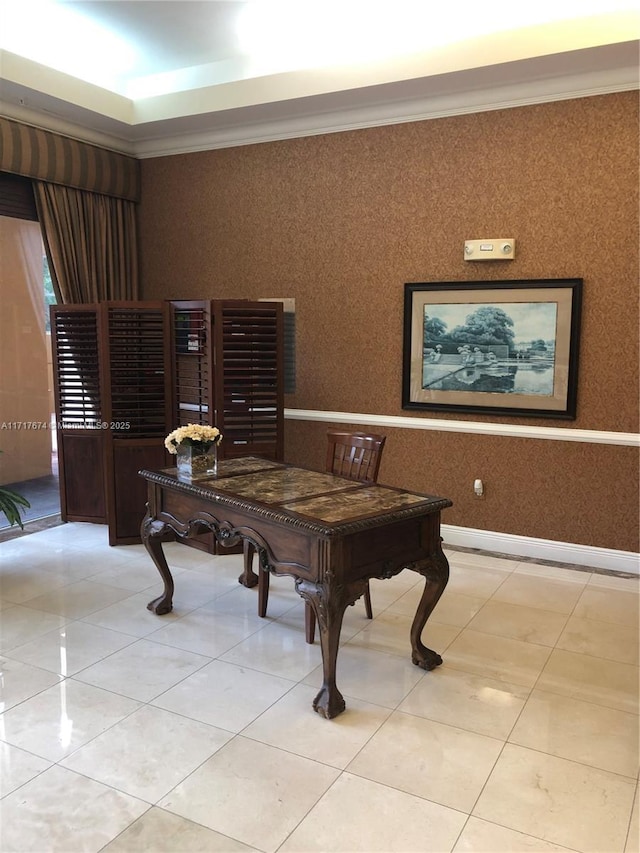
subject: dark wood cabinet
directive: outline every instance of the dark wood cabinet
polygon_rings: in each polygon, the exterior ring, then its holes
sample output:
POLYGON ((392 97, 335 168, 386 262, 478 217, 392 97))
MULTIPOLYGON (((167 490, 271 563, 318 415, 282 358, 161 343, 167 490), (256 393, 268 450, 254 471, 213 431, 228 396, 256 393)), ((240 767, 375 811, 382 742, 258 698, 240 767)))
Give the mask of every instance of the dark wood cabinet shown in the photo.
MULTIPOLYGON (((281 461, 284 454, 283 416, 284 377, 283 308, 281 303, 234 300, 172 301, 172 346, 173 406, 176 426, 197 423, 216 425, 224 436, 218 452, 221 459, 250 455, 281 461)), ((241 546, 224 549, 210 532, 186 539, 184 544, 213 553, 220 552, 232 553, 241 551, 241 546)))
POLYGON ((108 302, 92 305, 53 306, 51 312, 54 388, 56 410, 62 519, 68 521, 90 521, 108 524, 110 545, 140 542, 139 528, 144 513, 145 491, 136 472, 144 467, 164 467, 167 463, 163 440, 171 423, 171 373, 170 346, 167 336, 169 309, 164 302, 108 302))
MULTIPOLYGON (((140 542, 140 524, 145 513, 146 491, 138 470, 170 467, 173 461, 164 448, 164 437, 177 426, 193 423, 215 424, 225 436, 219 451, 221 459, 250 454, 276 460, 283 460, 283 313, 281 303, 237 300, 200 300, 164 302, 111 302, 89 305, 53 306, 51 312, 54 385, 57 424, 62 518, 67 521, 85 521, 108 524, 110 545, 140 542)), ((191 544, 213 552, 215 545, 209 536, 191 544)))
POLYGON ((177 426, 193 423, 207 423, 217 426, 224 436, 219 453, 221 458, 254 455, 282 461, 284 451, 283 430, 283 311, 280 303, 233 300, 212 301, 172 302, 172 341, 174 406, 177 426))
POLYGON ((62 520, 106 523, 107 515, 103 434, 95 425, 102 421, 102 400, 98 311, 95 304, 69 307, 58 306, 51 308, 52 352, 61 502, 62 520))

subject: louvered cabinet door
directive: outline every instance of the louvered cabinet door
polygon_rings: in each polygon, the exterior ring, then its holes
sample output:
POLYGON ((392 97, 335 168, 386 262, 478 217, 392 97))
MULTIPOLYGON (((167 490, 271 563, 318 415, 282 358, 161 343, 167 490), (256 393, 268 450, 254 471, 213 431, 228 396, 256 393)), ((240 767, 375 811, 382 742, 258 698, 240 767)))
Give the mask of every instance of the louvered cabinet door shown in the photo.
POLYGON ((279 460, 283 459, 283 308, 281 303, 219 300, 213 302, 214 378, 214 396, 216 411, 216 424, 224 434, 221 449, 223 458, 252 455, 279 460))
POLYGON ((104 400, 102 426, 106 436, 106 478, 110 545, 140 542, 140 526, 146 510, 146 483, 137 475, 140 468, 159 469, 167 466, 164 439, 170 426, 170 358, 169 313, 167 304, 160 302, 114 302, 102 304, 103 374, 104 400))
POLYGON ((61 517, 65 521, 107 522, 107 506, 105 497, 104 434, 101 428, 103 404, 101 385, 99 306, 87 305, 77 306, 52 306, 50 310, 51 323, 54 391, 57 427, 57 437, 61 507, 61 517))
MULTIPOLYGON (((195 301, 172 301, 171 306, 171 332, 174 428, 191 423, 216 425, 224 435, 219 450, 220 459, 254 454, 273 459, 283 459, 283 321, 282 304, 232 300, 199 300, 195 301)), ((185 545, 216 553, 239 553, 242 545, 226 548, 218 544, 211 533, 204 533, 183 541, 185 545)))
POLYGON ((215 425, 215 417, 213 397, 213 360, 211 330, 211 304, 209 300, 196 301, 171 301, 171 334, 174 424, 171 429, 192 423, 215 425))

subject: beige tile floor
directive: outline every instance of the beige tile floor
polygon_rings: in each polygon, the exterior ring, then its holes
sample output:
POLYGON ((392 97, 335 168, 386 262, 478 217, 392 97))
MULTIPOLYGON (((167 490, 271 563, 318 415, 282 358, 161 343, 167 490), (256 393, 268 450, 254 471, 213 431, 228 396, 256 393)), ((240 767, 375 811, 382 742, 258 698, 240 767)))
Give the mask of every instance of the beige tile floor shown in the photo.
POLYGON ((338 662, 338 679, 348 710, 332 722, 314 715, 310 704, 321 683, 320 648, 303 642, 303 607, 289 578, 272 582, 268 619, 257 617, 257 592, 239 587, 240 556, 215 557, 175 544, 166 547, 176 584, 174 612, 159 618, 144 606, 162 590, 159 576, 142 546, 109 548, 105 527, 72 523, 0 543, 0 659, 2 663, 0 733, 0 849, 5 853, 260 851, 264 853, 433 851, 638 853, 638 580, 450 550, 451 581, 425 630, 425 642, 443 654, 444 666, 428 674, 410 664, 408 632, 421 589, 420 577, 407 572, 389 581, 372 582, 374 621, 366 620, 361 602, 347 610, 338 662))

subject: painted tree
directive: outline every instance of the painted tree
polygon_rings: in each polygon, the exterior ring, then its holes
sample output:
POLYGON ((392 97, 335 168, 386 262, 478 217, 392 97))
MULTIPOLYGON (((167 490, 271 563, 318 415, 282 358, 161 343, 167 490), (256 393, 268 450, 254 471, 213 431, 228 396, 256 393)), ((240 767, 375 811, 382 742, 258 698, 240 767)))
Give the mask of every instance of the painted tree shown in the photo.
POLYGON ((447 327, 447 324, 439 318, 430 316, 425 313, 424 320, 423 339, 425 347, 432 344, 445 336, 447 327))
POLYGON ((532 341, 530 348, 535 351, 547 351, 547 345, 543 339, 539 339, 532 341))
POLYGON ((507 345, 512 349, 515 336, 513 329, 514 323, 511 317, 502 309, 496 306, 488 305, 483 305, 465 318, 465 324, 454 328, 450 334, 450 338, 461 343, 466 343, 478 345, 507 345))

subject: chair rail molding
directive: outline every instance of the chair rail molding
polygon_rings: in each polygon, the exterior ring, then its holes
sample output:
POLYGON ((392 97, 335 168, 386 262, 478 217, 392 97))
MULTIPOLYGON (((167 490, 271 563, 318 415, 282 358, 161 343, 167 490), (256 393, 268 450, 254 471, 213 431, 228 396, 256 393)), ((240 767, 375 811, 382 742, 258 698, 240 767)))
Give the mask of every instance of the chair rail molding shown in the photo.
MULTIPOLYGON (((595 443, 640 447, 640 435, 631 433, 505 424, 355 413, 285 408, 285 419, 409 429, 459 432, 522 438, 595 443)), ((640 554, 632 552, 568 543, 443 524, 442 531, 445 546, 472 548, 518 557, 528 557, 547 560, 561 564, 565 563, 640 577, 640 554)))
POLYGON ((568 441, 640 447, 640 434, 610 431, 575 429, 571 428, 467 421, 373 414, 285 408, 284 413, 285 419, 347 424, 355 424, 380 427, 453 432, 546 440, 568 441))

